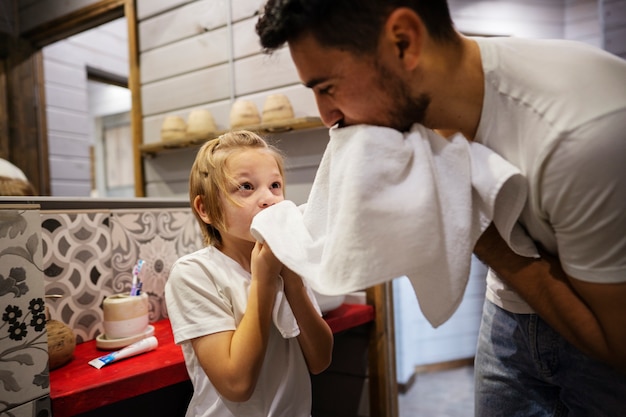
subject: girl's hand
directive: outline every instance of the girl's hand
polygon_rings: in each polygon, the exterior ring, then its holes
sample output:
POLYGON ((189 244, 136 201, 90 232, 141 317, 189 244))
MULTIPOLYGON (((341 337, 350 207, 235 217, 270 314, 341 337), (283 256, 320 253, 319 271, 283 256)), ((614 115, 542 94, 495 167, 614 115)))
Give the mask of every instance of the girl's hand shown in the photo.
POLYGON ((283 266, 281 262, 275 257, 268 245, 258 242, 256 242, 251 255, 251 274, 253 279, 259 280, 265 283, 269 283, 271 282, 276 283, 276 278, 278 277, 283 266))

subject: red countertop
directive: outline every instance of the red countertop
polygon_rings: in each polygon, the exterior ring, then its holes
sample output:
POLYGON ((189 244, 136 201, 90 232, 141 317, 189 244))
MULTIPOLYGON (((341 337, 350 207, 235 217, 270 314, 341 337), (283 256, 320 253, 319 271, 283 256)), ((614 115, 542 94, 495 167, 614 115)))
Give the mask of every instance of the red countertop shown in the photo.
MULTIPOLYGON (((73 359, 68 364, 50 372, 50 393, 53 417, 67 417, 86 412, 122 400, 127 399, 185 381, 189 379, 180 347, 174 343, 169 320, 162 320, 151 324, 155 327, 155 335, 159 343, 157 349, 107 365, 99 370, 87 364, 91 360, 107 354, 107 351, 97 349, 95 340, 76 345, 73 359)), ((371 305, 344 304, 336 309, 327 313, 325 317, 334 334, 369 322, 374 320, 374 309, 371 305)))

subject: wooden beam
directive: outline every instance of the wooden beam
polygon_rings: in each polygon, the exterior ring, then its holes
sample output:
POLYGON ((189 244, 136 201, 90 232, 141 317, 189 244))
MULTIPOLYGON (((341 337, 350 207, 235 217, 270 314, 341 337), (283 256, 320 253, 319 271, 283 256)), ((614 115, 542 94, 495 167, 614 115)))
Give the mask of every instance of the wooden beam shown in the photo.
POLYGON ((143 161, 142 154, 140 148, 143 143, 143 116, 141 96, 140 64, 139 55, 138 23, 136 9, 136 0, 127 0, 125 4, 125 14, 128 27, 129 73, 128 86, 131 92, 131 123, 133 146, 134 180, 135 184, 135 197, 145 197, 145 191, 143 161))
POLYGON ((60 40, 71 36, 124 16, 125 6, 128 0, 103 0, 80 9, 68 14, 44 23, 26 31, 20 35, 31 41, 35 47, 40 48, 60 40))
POLYGON ((50 183, 45 108, 45 93, 43 83, 43 59, 40 51, 36 50, 31 43, 20 38, 12 38, 9 47, 9 55, 5 62, 5 85, 7 124, 4 134, 8 132, 7 147, 8 159, 22 170, 35 187, 40 195, 50 195, 50 183))
POLYGON ((392 283, 388 282, 370 288, 366 290, 367 303, 375 307, 375 319, 370 338, 369 353, 369 382, 370 404, 370 417, 398 417, 398 390, 396 372, 395 349, 395 332, 393 302, 392 283))

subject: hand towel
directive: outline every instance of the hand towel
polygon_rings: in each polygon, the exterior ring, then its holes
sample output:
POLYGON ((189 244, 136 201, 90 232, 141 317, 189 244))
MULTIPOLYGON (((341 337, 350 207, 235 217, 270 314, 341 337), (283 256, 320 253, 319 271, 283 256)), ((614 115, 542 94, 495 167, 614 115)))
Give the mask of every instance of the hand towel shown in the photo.
POLYGON ((362 125, 331 129, 329 142, 317 172, 307 204, 299 207, 287 200, 262 211, 253 218, 251 232, 255 238, 268 244, 278 259, 308 282, 312 289, 322 294, 337 295, 364 289, 406 275, 412 284, 422 312, 434 328, 449 318, 460 304, 468 279, 473 248, 480 235, 492 220, 512 249, 522 256, 537 256, 533 242, 515 225, 526 201, 527 191, 525 179, 515 167, 482 145, 469 142, 460 136, 448 140, 416 123, 407 134, 385 127, 362 125))

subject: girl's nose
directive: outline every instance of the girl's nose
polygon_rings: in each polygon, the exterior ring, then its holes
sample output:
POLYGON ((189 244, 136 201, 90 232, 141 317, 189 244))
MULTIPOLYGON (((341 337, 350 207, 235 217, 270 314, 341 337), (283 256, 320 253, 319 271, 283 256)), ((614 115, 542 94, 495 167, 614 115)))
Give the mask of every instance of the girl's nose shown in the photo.
POLYGON ((264 192, 259 201, 260 205, 260 207, 265 208, 273 205, 277 202, 280 201, 278 197, 269 189, 264 192))

